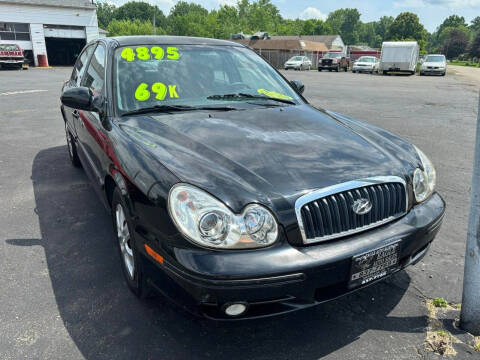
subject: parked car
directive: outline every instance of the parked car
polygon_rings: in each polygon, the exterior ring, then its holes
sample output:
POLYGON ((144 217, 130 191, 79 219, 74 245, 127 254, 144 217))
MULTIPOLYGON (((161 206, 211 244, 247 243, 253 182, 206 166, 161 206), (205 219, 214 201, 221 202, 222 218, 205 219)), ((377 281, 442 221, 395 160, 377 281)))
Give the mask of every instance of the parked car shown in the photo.
POLYGON ((426 56, 425 60, 422 63, 420 69, 420 75, 435 74, 445 76, 447 69, 447 61, 445 56, 440 54, 431 54, 426 56))
POLYGON ((24 65, 25 60, 23 51, 19 45, 15 44, 0 44, 0 67, 5 68, 16 68, 21 69, 24 65))
POLYGON ((250 318, 278 314, 309 307, 365 287, 419 261, 426 253, 442 222, 446 204, 435 190, 436 174, 431 162, 423 152, 407 141, 372 125, 334 112, 315 108, 302 96, 304 86, 298 81, 288 81, 252 50, 240 44, 221 40, 167 36, 106 37, 88 44, 77 60, 70 79, 63 86, 61 100, 69 157, 74 166, 83 166, 95 191, 111 214, 117 246, 126 283, 133 293, 142 298, 147 296, 151 289, 158 290, 195 314, 216 319, 250 318))
POLYGON ((312 65, 312 63, 308 57, 304 56, 295 56, 291 58, 284 64, 284 69, 286 70, 290 69, 299 70, 310 69, 312 65))
POLYGON ((338 52, 327 52, 319 61, 318 67, 318 71, 327 70, 331 71, 335 70, 337 72, 342 68, 346 73, 350 65, 350 59, 342 53, 338 52))
POLYGON ((392 72, 400 72, 407 73, 412 75, 415 74, 419 55, 419 44, 415 41, 400 41, 398 42, 384 42, 382 46, 382 52, 379 67, 379 71, 386 75, 392 72))
POLYGON ((377 57, 371 56, 362 56, 353 63, 352 71, 353 73, 360 72, 368 72, 372 74, 375 72, 378 72, 379 61, 377 57))

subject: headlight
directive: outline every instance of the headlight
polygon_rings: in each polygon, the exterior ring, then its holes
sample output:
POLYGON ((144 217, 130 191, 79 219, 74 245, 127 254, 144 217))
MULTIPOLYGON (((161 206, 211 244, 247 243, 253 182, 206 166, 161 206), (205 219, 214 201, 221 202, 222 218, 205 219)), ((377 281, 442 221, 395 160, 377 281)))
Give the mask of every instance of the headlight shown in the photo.
POLYGON ((170 214, 180 232, 190 240, 201 246, 224 249, 247 249, 265 247, 274 243, 278 235, 278 225, 272 214, 265 207, 255 204, 247 205, 240 215, 235 214, 221 202, 207 193, 193 186, 186 184, 178 184, 173 187, 169 193, 168 206, 170 214))
POLYGON ((418 168, 414 171, 413 182, 413 186, 414 190, 415 198, 417 202, 421 202, 425 200, 433 193, 436 183, 436 172, 434 167, 432 163, 424 153, 416 147, 415 148, 418 154, 422 163, 423 169, 418 168))

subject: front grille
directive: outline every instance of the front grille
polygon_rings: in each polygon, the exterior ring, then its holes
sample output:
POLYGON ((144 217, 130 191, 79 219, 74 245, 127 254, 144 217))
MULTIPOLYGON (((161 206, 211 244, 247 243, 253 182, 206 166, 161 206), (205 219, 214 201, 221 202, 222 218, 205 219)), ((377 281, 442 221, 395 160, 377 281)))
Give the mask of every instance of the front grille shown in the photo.
MULTIPOLYGON (((375 182, 371 180, 355 181, 329 188, 306 195, 298 200, 296 204, 297 216, 302 234, 305 243, 312 243, 329 240, 366 230, 389 222, 405 214, 407 206, 406 186, 402 179, 394 177, 400 181, 375 182), (359 215, 352 210, 354 202, 360 199, 368 199, 372 205, 371 210, 363 215, 359 215)), ((393 176, 387 179, 392 180, 393 176)))
POLYGON ((332 64, 332 60, 330 59, 323 59, 322 62, 323 65, 330 65, 332 64))

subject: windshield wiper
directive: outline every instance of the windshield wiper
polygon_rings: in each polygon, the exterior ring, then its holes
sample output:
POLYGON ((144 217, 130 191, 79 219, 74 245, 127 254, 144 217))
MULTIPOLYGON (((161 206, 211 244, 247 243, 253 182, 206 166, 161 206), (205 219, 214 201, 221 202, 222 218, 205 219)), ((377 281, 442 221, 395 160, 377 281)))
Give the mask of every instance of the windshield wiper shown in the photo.
POLYGON ((208 96, 207 99, 212 100, 230 100, 253 99, 258 99, 275 101, 284 103, 288 104, 297 105, 294 101, 286 99, 277 98, 260 95, 257 95, 245 93, 231 93, 233 94, 228 94, 214 95, 208 96))
POLYGON ((207 110, 218 111, 228 111, 237 110, 233 107, 219 106, 199 106, 177 105, 154 105, 156 106, 142 108, 126 112, 122 116, 136 115, 154 112, 166 112, 164 113, 187 111, 207 110))

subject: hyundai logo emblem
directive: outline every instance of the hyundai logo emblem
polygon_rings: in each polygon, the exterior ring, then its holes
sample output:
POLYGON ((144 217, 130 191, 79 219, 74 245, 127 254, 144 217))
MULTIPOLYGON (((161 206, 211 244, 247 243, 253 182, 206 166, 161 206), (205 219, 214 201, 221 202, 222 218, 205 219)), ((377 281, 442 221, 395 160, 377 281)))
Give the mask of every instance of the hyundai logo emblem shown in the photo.
POLYGON ((355 200, 352 206, 352 210, 358 215, 364 215, 370 212, 372 208, 372 204, 369 199, 361 198, 356 200, 355 200))

